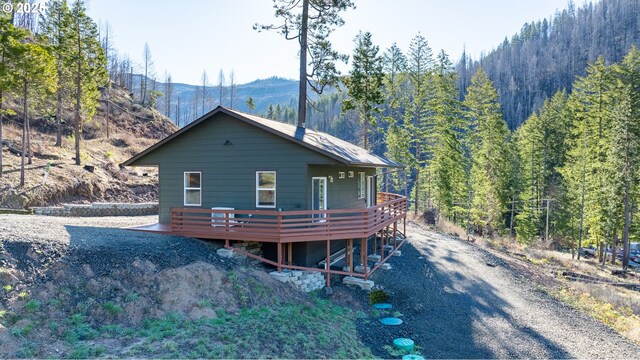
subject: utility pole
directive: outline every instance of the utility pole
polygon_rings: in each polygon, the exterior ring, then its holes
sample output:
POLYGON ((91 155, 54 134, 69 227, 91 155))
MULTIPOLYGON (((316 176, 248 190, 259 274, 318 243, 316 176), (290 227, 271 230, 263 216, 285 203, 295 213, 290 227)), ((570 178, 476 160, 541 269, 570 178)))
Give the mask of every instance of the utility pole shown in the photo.
POLYGON ((515 199, 513 195, 512 197, 511 206, 510 223, 510 236, 513 236, 513 227, 514 213, 514 209, 515 199))
POLYGON ((547 203, 546 210, 546 218, 545 237, 545 241, 548 241, 549 239, 548 233, 549 229, 549 206, 551 199, 546 199, 547 203))

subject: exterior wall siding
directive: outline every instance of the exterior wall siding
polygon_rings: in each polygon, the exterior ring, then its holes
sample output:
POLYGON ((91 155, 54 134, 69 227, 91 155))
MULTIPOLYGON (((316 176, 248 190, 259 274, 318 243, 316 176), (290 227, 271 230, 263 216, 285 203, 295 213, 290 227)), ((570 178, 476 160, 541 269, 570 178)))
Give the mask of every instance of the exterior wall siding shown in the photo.
POLYGON ((308 164, 337 164, 334 160, 226 115, 222 114, 201 124, 138 160, 134 165, 159 165, 160 197, 159 223, 170 223, 170 208, 184 206, 183 181, 184 171, 201 171, 202 205, 197 208, 232 207, 245 210, 256 209, 256 170, 276 171, 276 208, 259 208, 269 210, 302 210, 308 208, 307 195, 311 185, 307 178, 308 164), (232 145, 224 145, 228 140, 232 145))
MULTIPOLYGON (((366 208, 366 197, 362 199, 358 199, 358 172, 365 172, 366 176, 372 176, 376 174, 376 169, 372 168, 350 167, 342 165, 335 166, 315 165, 309 165, 309 173, 307 182, 309 187, 307 194, 307 203, 311 205, 311 185, 312 177, 327 177, 327 208, 330 210, 352 208, 366 208), (345 172, 345 179, 339 179, 339 172, 345 172), (348 172, 354 171, 354 177, 349 179, 348 172), (329 182, 329 176, 333 176, 333 182, 329 182)), ((294 254, 294 261, 307 264, 315 264, 326 258, 326 242, 308 242, 297 254, 297 258, 294 254)), ((344 248, 344 242, 338 241, 331 241, 331 253, 335 252, 344 248)))

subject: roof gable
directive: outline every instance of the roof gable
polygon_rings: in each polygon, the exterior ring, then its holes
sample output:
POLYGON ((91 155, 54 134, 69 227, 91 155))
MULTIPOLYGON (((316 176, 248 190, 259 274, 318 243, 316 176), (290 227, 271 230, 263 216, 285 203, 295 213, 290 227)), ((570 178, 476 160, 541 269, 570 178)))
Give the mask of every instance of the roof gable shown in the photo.
POLYGON ((218 106, 213 110, 198 119, 124 162, 125 166, 134 164, 138 160, 199 124, 220 114, 225 114, 302 146, 347 165, 370 167, 404 167, 382 156, 375 155, 362 148, 328 134, 305 128, 300 128, 289 124, 267 119, 218 106))

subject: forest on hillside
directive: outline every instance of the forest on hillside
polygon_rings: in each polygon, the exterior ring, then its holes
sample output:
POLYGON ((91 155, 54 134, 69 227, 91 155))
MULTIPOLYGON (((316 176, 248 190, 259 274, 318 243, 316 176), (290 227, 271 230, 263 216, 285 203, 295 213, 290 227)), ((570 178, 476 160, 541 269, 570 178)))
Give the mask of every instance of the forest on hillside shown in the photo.
MULTIPOLYGON (((617 247, 624 243, 624 267, 628 264, 630 240, 639 239, 637 203, 640 199, 638 169, 640 165, 640 52, 636 46, 627 47, 617 62, 605 61, 606 50, 578 72, 585 75, 567 75, 571 79, 568 85, 541 97, 539 108, 515 132, 509 129, 497 84, 482 65, 476 68, 465 86, 460 88, 460 75, 444 51, 434 54, 425 37, 418 34, 405 52, 394 45, 383 52, 375 45, 371 33, 361 33, 355 38, 350 71, 340 78, 345 91, 322 96, 308 109, 306 122, 314 128, 340 135, 406 166, 402 171, 380 174, 379 188, 408 195, 416 214, 425 209, 434 209, 443 217, 466 228, 470 234, 515 236, 518 241, 528 244, 542 240, 550 246, 577 249, 585 245, 596 245, 602 250, 607 246, 617 247)), ((294 106, 269 108, 266 116, 290 122, 301 119, 294 106)), ((588 5, 577 13, 581 14, 602 9, 604 2, 594 7, 588 5)), ((561 62, 578 64, 566 51, 561 62)), ((527 70, 515 67, 509 70, 520 75, 527 70)), ((571 8, 562 14, 571 18, 576 16, 571 8)), ((592 35, 585 36, 585 41, 599 42, 592 35)))
MULTIPOLYGON (((82 165, 81 145, 84 125, 94 117, 98 106, 102 88, 109 88, 110 84, 106 66, 106 54, 100 43, 98 27, 86 13, 84 1, 78 0, 69 5, 66 1, 52 1, 32 12, 0 12, 0 145, 4 145, 2 129, 5 117, 18 118, 22 127, 21 146, 20 187, 25 185, 25 165, 31 165, 33 160, 31 122, 33 118, 49 118, 56 129, 56 146, 61 147, 64 123, 63 112, 72 108, 73 140, 75 148, 75 165, 82 165)), ((2 151, 0 151, 0 178, 3 174, 2 151)))
POLYGON ((576 76, 584 76, 588 64, 596 61, 601 55, 607 64, 620 62, 632 45, 640 46, 640 0, 603 0, 595 2, 589 2, 577 8, 573 1, 569 1, 566 9, 559 11, 545 19, 524 24, 520 32, 504 40, 497 48, 479 59, 471 60, 464 53, 457 65, 459 79, 457 83, 462 97, 473 75, 480 68, 484 69, 496 86, 506 121, 510 128, 514 129, 521 125, 525 119, 542 106, 545 100, 560 90, 571 91, 572 83, 576 76))

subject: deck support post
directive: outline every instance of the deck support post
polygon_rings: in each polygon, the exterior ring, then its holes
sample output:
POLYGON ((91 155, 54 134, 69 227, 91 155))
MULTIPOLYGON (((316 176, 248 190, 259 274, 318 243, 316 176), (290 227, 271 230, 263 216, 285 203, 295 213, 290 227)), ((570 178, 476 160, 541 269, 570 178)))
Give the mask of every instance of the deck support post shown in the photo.
POLYGON ((396 237, 397 229, 397 221, 395 221, 393 227, 393 232, 394 246, 394 250, 397 249, 397 235, 396 237))
POLYGON ((386 244, 389 245, 390 241, 390 236, 389 232, 390 228, 390 225, 387 225, 386 230, 385 238, 386 240, 386 244))
POLYGON ((292 257, 292 243, 289 243, 287 244, 288 248, 288 264, 291 265, 293 264, 292 257))
POLYGON ((279 242, 277 244, 277 266, 278 272, 282 271, 282 248, 283 244, 279 242))
POLYGON ((353 239, 349 239, 349 261, 349 268, 351 273, 355 272, 354 271, 353 258, 353 239))
POLYGON ((367 250, 368 244, 368 239, 366 236, 363 240, 364 246, 363 245, 364 253, 364 260, 363 269, 365 280, 368 279, 368 272, 369 274, 368 267, 368 248, 367 250))
POLYGON ((326 249, 326 254, 327 256, 325 265, 326 267, 326 287, 330 289, 330 267, 331 263, 330 256, 330 240, 327 240, 326 243, 327 248, 326 249))
POLYGON ((377 252, 378 237, 378 233, 376 231, 373 235, 373 254, 375 255, 377 252))
POLYGON ((344 240, 345 258, 345 263, 346 267, 350 267, 349 260, 349 240, 347 239, 344 240))

